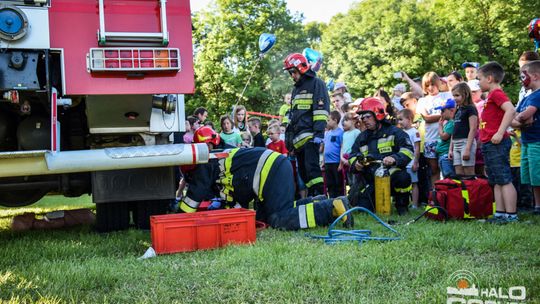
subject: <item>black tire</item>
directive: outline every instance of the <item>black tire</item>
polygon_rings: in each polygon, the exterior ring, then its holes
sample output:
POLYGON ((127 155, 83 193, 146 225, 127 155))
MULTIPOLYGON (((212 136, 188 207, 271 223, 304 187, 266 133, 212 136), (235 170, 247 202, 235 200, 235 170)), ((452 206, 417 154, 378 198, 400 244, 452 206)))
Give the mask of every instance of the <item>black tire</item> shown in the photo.
POLYGON ((128 229, 130 221, 130 212, 128 203, 124 202, 112 202, 108 203, 100 203, 96 205, 96 223, 95 227, 98 232, 108 232, 128 229))
POLYGON ((20 207, 30 205, 38 201, 46 195, 49 191, 49 189, 29 189, 27 190, 13 190, 0 192, 0 205, 7 207, 20 207))
POLYGON ((168 209, 169 204, 172 202, 169 198, 165 200, 152 200, 136 202, 133 211, 133 218, 136 228, 146 230, 150 230, 150 216, 155 215, 159 215, 166 214, 168 209))

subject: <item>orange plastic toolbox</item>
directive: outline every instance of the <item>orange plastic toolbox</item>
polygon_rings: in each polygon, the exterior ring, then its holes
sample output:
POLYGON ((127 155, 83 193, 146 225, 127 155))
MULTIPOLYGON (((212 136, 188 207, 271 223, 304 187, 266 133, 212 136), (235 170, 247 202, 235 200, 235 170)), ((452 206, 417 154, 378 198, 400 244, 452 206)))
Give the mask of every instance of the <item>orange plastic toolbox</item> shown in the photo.
POLYGON ((221 247, 231 243, 252 243, 256 241, 255 211, 241 208, 237 209, 228 209, 191 213, 175 214, 152 216, 150 220, 151 224, 151 237, 154 250, 159 254, 171 253, 191 251, 221 247))

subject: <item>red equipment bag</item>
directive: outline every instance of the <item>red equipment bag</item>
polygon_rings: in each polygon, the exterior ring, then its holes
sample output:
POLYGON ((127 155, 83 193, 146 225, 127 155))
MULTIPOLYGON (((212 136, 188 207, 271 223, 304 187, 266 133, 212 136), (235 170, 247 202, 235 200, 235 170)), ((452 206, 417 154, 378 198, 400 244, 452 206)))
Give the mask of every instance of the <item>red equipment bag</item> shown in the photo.
POLYGON ((444 220, 445 216, 441 211, 432 207, 439 206, 446 210, 448 218, 460 219, 475 218, 486 218, 492 216, 495 211, 495 206, 493 192, 486 178, 473 176, 471 177, 462 177, 459 179, 452 179, 448 178, 441 180, 435 182, 435 188, 430 194, 430 202, 426 209, 429 212, 426 212, 427 217, 438 220, 444 220))

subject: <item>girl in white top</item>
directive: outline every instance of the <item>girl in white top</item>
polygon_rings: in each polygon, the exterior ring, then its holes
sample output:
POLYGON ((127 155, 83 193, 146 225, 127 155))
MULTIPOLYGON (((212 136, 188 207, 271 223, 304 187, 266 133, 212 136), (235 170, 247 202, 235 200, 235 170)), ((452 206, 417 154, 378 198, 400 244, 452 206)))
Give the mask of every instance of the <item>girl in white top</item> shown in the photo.
POLYGON ((417 111, 422 116, 425 121, 425 130, 424 155, 426 158, 431 169, 431 176, 432 186, 435 181, 440 180, 440 170, 438 164, 436 149, 438 138, 439 140, 438 129, 438 122, 440 118, 440 109, 435 109, 445 104, 446 100, 452 98, 451 92, 440 92, 439 87, 441 83, 438 75, 434 72, 427 72, 422 79, 422 87, 426 95, 418 100, 417 111))

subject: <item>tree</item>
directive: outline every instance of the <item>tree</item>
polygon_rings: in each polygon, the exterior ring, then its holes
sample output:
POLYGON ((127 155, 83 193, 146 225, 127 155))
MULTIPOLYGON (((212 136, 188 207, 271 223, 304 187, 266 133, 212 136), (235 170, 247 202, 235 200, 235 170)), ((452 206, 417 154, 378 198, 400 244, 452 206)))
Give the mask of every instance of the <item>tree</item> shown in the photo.
POLYGON ((423 1, 409 0, 389 0, 385 1, 367 0, 356 4, 347 14, 338 18, 334 18, 323 32, 321 48, 325 56, 326 67, 322 73, 340 80, 346 81, 353 94, 359 96, 370 96, 377 87, 383 86, 389 88, 397 83, 392 77, 394 71, 404 71, 413 76, 421 76, 428 71, 435 71, 443 76, 454 70, 459 70, 461 62, 474 61, 484 63, 488 61, 497 61, 505 67, 507 74, 504 83, 508 92, 512 95, 517 93, 517 59, 520 53, 533 47, 526 35, 525 27, 532 18, 539 1, 511 0, 470 0, 466 1, 450 0, 427 0, 423 1))
POLYGON ((291 16, 287 9, 285 0, 256 0, 252 1, 232 0, 218 0, 206 10, 194 15, 193 20, 194 29, 193 34, 195 53, 196 94, 189 97, 188 112, 194 107, 204 105, 210 110, 210 115, 213 120, 222 114, 230 113, 248 79, 252 77, 240 103, 246 106, 248 110, 276 113, 282 100, 282 95, 291 88, 291 80, 282 71, 282 62, 286 55, 292 51, 301 51, 307 44, 299 16, 291 16), (275 33, 277 41, 273 49, 258 63, 258 40, 260 33, 275 33))

